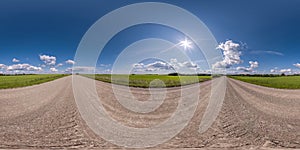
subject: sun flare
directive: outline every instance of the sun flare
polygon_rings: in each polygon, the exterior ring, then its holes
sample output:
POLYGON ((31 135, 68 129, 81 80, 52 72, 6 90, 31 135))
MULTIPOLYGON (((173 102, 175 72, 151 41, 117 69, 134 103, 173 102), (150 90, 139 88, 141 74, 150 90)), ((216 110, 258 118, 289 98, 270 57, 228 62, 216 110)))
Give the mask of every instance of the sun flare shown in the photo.
POLYGON ((180 44, 179 42, 180 46, 184 47, 185 50, 188 49, 192 48, 192 42, 190 41, 186 38, 184 39, 186 40, 180 41, 180 44))

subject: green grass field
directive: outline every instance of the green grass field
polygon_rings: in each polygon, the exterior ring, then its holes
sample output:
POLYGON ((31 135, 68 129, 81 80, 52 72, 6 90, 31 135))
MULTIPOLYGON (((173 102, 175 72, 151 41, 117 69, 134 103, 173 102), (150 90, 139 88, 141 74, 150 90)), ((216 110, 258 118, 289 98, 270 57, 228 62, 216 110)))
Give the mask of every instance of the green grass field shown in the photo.
POLYGON ((246 82, 258 85, 275 88, 286 89, 300 89, 300 76, 287 76, 269 77, 258 77, 240 76, 231 76, 231 78, 232 78, 246 82))
POLYGON ((94 78, 97 80, 110 83, 129 86, 136 87, 148 88, 149 86, 158 88, 159 87, 165 87, 161 85, 163 84, 156 84, 152 82, 153 80, 158 79, 164 82, 166 88, 167 87, 172 87, 186 85, 201 82, 206 81, 211 79, 211 76, 178 76, 158 75, 129 75, 129 83, 125 82, 128 77, 128 75, 114 75, 102 74, 98 74, 96 75, 82 75, 90 78, 94 78))
POLYGON ((26 75, 8 76, 0 76, 0 89, 14 88, 19 87, 23 87, 38 84, 54 80, 68 75, 56 74, 44 74, 42 75, 26 75))

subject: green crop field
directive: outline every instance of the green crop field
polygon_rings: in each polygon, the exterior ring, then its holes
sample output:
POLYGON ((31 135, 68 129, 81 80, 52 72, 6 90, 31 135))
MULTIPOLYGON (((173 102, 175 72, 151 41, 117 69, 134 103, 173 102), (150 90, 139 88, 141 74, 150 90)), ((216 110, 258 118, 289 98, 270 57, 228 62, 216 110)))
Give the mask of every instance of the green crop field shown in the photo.
POLYGON ((91 78, 93 78, 97 80, 111 83, 116 84, 129 86, 136 87, 148 88, 149 87, 157 87, 155 88, 162 87, 172 87, 186 85, 201 82, 206 81, 211 79, 211 76, 177 76, 159 75, 114 75, 102 74, 99 74, 95 75, 82 75, 91 78), (159 82, 150 83, 156 79, 158 79, 164 82, 165 86, 159 82), (128 77, 129 76, 129 84, 127 81, 128 77))
POLYGON ((300 76, 287 76, 269 77, 259 77, 241 76, 231 76, 231 78, 232 78, 246 82, 258 85, 275 88, 286 89, 300 89, 300 76))
POLYGON ((0 76, 0 89, 3 89, 21 87, 28 86, 42 83, 50 81, 66 76, 67 75, 57 74, 41 74, 39 75, 18 75, 4 76, 0 76))

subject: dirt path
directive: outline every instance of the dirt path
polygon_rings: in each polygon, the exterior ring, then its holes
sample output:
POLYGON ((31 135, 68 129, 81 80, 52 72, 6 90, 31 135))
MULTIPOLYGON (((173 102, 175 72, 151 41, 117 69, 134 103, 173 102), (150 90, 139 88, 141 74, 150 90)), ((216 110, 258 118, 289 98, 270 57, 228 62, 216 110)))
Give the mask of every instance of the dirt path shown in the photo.
MULTIPOLYGON (((154 148, 242 148, 246 149, 253 148, 300 148, 300 90, 281 90, 257 86, 228 78, 226 95, 222 109, 213 125, 204 134, 198 134, 199 126, 209 101, 211 87, 210 85, 211 81, 205 82, 200 84, 201 90, 188 92, 189 86, 184 87, 187 92, 183 97, 186 97, 194 92, 200 92, 199 104, 194 115, 188 125, 176 136, 167 142, 154 148)), ((29 87, 13 89, 0 90, 0 148, 120 148, 104 140, 95 134, 85 123, 80 115, 73 95, 72 84, 72 77, 70 76, 46 83, 29 87)), ((105 109, 112 118, 126 126, 140 128, 147 128, 163 122, 171 116, 175 112, 178 105, 178 98, 181 97, 180 92, 180 88, 168 88, 165 100, 159 108, 152 112, 145 114, 138 113, 125 108, 117 101, 110 84, 97 81, 96 84, 98 94, 105 109)), ((140 101, 145 101, 151 97, 150 93, 147 89, 135 88, 129 88, 134 96, 140 101)), ((116 89, 119 96, 128 97, 124 92, 121 85, 116 89)), ((83 80, 92 80, 87 78, 83 80)))

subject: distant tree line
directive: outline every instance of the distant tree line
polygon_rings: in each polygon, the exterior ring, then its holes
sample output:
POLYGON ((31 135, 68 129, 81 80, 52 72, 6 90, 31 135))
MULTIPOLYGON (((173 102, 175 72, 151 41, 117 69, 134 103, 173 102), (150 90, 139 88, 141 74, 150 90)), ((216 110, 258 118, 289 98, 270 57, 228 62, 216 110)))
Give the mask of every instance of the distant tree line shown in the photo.
POLYGON ((259 77, 273 77, 288 76, 300 76, 300 74, 287 75, 283 73, 281 74, 243 74, 229 75, 232 76, 244 76, 259 77))
POLYGON ((169 73, 168 76, 211 76, 211 74, 188 74, 174 73, 169 73))
MULTIPOLYGON (((30 73, 28 74, 23 73, 15 74, 1 74, 0 72, 0 76, 16 76, 29 75, 39 75, 37 74, 30 73)), ((66 75, 68 74, 63 74, 66 75)))
POLYGON ((0 72, 0 76, 15 76, 28 75, 37 75, 35 74, 27 74, 23 73, 15 74, 1 74, 0 72))

